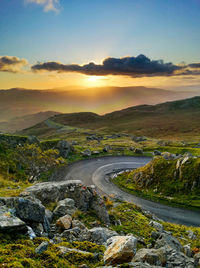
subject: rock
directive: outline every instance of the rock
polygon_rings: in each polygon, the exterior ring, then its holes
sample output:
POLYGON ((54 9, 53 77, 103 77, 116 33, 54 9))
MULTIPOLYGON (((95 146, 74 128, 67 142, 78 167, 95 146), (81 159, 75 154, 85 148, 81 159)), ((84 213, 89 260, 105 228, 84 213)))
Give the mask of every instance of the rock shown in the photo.
POLYGON ((60 250, 61 254, 65 255, 67 253, 72 252, 79 253, 83 255, 90 256, 88 255, 95 257, 95 254, 93 253, 88 252, 76 249, 77 248, 68 248, 63 246, 59 246, 58 249, 60 250))
POLYGON ((58 217, 56 218, 61 217, 67 214, 72 215, 75 211, 76 209, 74 200, 69 198, 67 198, 58 202, 57 206, 53 212, 53 217, 55 217, 53 218, 58 217))
POLYGON ((161 265, 159 266, 164 266, 167 260, 167 257, 165 248, 153 249, 148 249, 142 248, 137 252, 132 261, 133 262, 146 262, 151 265, 157 265, 155 266, 161 265))
POLYGON ((106 243, 106 241, 110 238, 114 236, 115 236, 119 235, 114 231, 111 230, 107 228, 101 227, 96 227, 89 230, 90 241, 101 245, 106 243))
POLYGON ((81 153, 82 155, 86 157, 90 157, 91 156, 91 152, 90 149, 87 149, 82 152, 81 153))
POLYGON ((142 142, 147 140, 148 139, 144 136, 139 137, 135 136, 131 136, 131 139, 135 142, 142 142))
POLYGON ((60 156, 64 158, 67 158, 72 151, 74 150, 72 145, 65 140, 60 140, 57 144, 55 148, 58 149, 59 153, 60 156))
POLYGON ((166 246, 168 246, 175 250, 180 252, 181 250, 182 252, 183 248, 179 241, 174 237, 168 234, 164 233, 162 233, 156 241, 155 246, 156 249, 166 246))
POLYGON ((134 152, 137 154, 143 154, 143 150, 139 148, 135 148, 134 152))
POLYGON ((35 136, 28 136, 27 141, 29 144, 39 144, 40 143, 39 139, 35 136))
POLYGON ((129 262, 133 257, 136 251, 137 241, 137 240, 135 237, 131 236, 114 236, 116 237, 112 237, 106 241, 108 246, 104 254, 104 262, 107 264, 115 265, 116 264, 121 264, 125 262, 129 262))
POLYGON ((110 224, 109 217, 108 213, 103 200, 96 190, 94 186, 87 186, 83 185, 81 181, 77 180, 69 180, 67 181, 38 183, 26 189, 26 194, 35 196, 37 198, 42 201, 43 204, 46 204, 52 202, 63 200, 66 198, 72 198, 75 202, 75 206, 79 209, 83 211, 87 211, 87 210, 91 209, 95 210, 96 214, 100 218, 108 225, 110 224))
POLYGON ((163 232, 164 229, 162 224, 159 223, 155 221, 150 221, 149 225, 155 228, 157 231, 162 232, 163 232))
POLYGON ((77 227, 81 229, 85 229, 86 228, 84 224, 78 220, 73 220, 72 223, 72 228, 73 228, 77 227))
POLYGON ((72 221, 72 217, 70 215, 66 215, 62 217, 57 220, 56 223, 57 226, 60 227, 61 230, 66 230, 71 228, 72 221))
POLYGON ((46 241, 42 242, 35 250, 35 253, 38 254, 40 254, 47 250, 49 243, 46 241))
POLYGON ((45 210, 45 215, 49 223, 51 223, 53 218, 53 214, 50 210, 46 209, 45 210))
POLYGON ((161 266, 157 266, 156 264, 156 266, 152 265, 147 264, 149 263, 136 262, 132 263, 132 262, 128 264, 129 266, 129 268, 163 268, 161 266))
POLYGON ((193 239, 192 240, 196 238, 196 236, 192 230, 189 230, 187 231, 189 239, 193 239))
POLYGON ((8 208, 4 206, 3 206, 1 207, 0 208, 0 231, 7 232, 27 232, 28 229, 26 225, 22 220, 15 216, 14 215, 13 211, 8 208))
POLYGON ((107 145, 103 148, 103 152, 108 153, 106 152, 110 152, 108 151, 112 148, 108 145, 107 145))
POLYGON ((92 151, 93 156, 94 155, 97 155, 101 152, 97 151, 92 151))
POLYGON ((186 256, 191 258, 192 256, 192 252, 190 246, 191 245, 184 245, 183 247, 183 251, 186 256))
POLYGON ((173 267, 186 268, 193 268, 195 267, 194 263, 194 259, 189 258, 182 253, 183 252, 178 252, 175 250, 169 250, 167 253, 167 258, 166 267, 173 268, 173 267))
POLYGON ((194 261, 195 267, 196 267, 200 266, 200 251, 198 254, 197 252, 194 256, 194 261))
POLYGON ((165 160, 172 160, 176 158, 176 156, 175 155, 168 152, 165 152, 161 153, 161 154, 165 160))
POLYGON ((161 154, 161 152, 157 150, 156 151, 155 149, 153 154, 156 156, 162 155, 161 154))
POLYGON ((135 147, 130 147, 129 149, 130 151, 134 151, 135 149, 135 147))

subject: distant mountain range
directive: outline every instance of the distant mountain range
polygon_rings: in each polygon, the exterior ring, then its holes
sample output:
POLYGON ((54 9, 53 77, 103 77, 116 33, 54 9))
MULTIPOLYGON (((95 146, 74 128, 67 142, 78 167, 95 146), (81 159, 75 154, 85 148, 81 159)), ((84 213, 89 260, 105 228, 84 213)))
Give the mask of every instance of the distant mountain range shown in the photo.
MULTIPOLYGON (((54 124, 61 126, 70 126, 94 130, 94 132, 115 133, 121 132, 138 135, 144 135, 157 138, 185 138, 189 137, 200 139, 200 97, 193 97, 193 98, 153 105, 143 105, 132 107, 100 116, 100 115, 93 113, 81 113, 59 114, 54 116, 49 119, 54 124)), ((49 132, 55 131, 50 127, 48 131, 47 123, 43 122, 21 132, 26 135, 30 135, 35 134, 39 136, 43 136, 48 135, 49 132)))
POLYGON ((196 92, 177 92, 155 88, 135 87, 104 87, 102 88, 91 88, 79 90, 75 89, 74 90, 66 89, 42 90, 32 90, 15 88, 8 90, 0 90, 0 122, 9 120, 15 117, 19 117, 30 114, 49 111, 55 111, 63 113, 80 112, 84 112, 89 111, 101 114, 109 113, 110 112, 132 106, 144 104, 155 104, 167 101, 182 99, 198 95, 196 92))

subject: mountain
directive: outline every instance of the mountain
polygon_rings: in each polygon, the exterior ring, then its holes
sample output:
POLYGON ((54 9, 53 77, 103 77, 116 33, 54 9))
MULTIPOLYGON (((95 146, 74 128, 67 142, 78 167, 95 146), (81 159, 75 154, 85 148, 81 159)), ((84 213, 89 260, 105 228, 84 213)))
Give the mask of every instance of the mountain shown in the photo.
MULTIPOLYGON (((50 118, 50 121, 56 124, 66 126, 72 126, 81 128, 90 129, 106 133, 110 133, 121 132, 138 135, 145 135, 151 137, 161 138, 165 137, 172 138, 176 136, 176 138, 189 137, 199 137, 200 129, 199 119, 200 117, 200 97, 193 97, 193 98, 153 105, 142 105, 128 108, 103 115, 102 116, 94 113, 73 113, 56 115, 50 118)), ((45 130, 46 134, 48 131, 45 121, 29 129, 23 131, 24 134, 33 134, 43 135, 45 130)))
POLYGON ((60 114, 57 112, 52 111, 49 111, 45 112, 41 112, 34 114, 26 115, 21 117, 17 117, 13 118, 6 122, 0 122, 0 132, 9 132, 9 133, 21 130, 25 128, 27 128, 37 124, 57 114, 60 114))
POLYGON ((0 122, 7 121, 15 117, 20 117, 25 115, 48 111, 55 111, 63 113, 76 112, 83 112, 90 111, 101 114, 112 112, 112 111, 122 109, 126 107, 144 104, 155 104, 163 102, 191 97, 199 94, 192 92, 177 92, 155 88, 135 87, 104 87, 102 88, 72 89, 68 88, 47 90, 32 90, 15 88, 8 90, 0 90, 0 122))

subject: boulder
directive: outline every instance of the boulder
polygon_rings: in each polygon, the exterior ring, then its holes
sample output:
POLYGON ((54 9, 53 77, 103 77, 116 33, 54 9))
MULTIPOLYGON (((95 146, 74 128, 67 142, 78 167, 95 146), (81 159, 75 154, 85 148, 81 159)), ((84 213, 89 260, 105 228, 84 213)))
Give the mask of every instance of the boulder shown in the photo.
POLYGON ((66 230, 71 228, 72 221, 72 217, 70 215, 66 215, 60 218, 56 221, 56 225, 62 230, 66 230))
POLYGON ((108 246, 104 254, 104 262, 109 265, 111 265, 122 264, 122 263, 131 261, 131 260, 135 254, 136 250, 137 243, 137 239, 135 237, 131 236, 114 236, 116 237, 112 237, 106 241, 108 246))
POLYGON ((61 217, 67 214, 72 215, 75 211, 76 209, 74 200, 69 198, 67 198, 58 202, 57 206, 53 212, 53 217, 56 218, 61 217))
POLYGON ((24 221, 23 221, 14 215, 13 211, 6 207, 7 206, 4 206, 0 207, 0 231, 7 232, 26 232, 28 229, 24 221))
POLYGON ((65 140, 60 140, 57 144, 55 148, 59 151, 59 155, 64 158, 67 158, 69 155, 73 150, 73 146, 65 140))
POLYGON ((78 228, 82 229, 86 229, 85 225, 81 222, 78 220, 73 220, 72 223, 72 228, 78 227, 78 228))
POLYGON ((80 153, 85 157, 90 157, 91 155, 92 154, 90 149, 87 149, 82 152, 80 153))
POLYGON ((87 211, 87 210, 91 209, 95 210, 98 217, 100 218, 108 225, 110 224, 109 217, 108 213, 103 200, 96 190, 94 186, 87 186, 83 185, 81 181, 77 180, 70 180, 66 181, 56 182, 51 182, 39 183, 27 188, 23 195, 32 195, 39 199, 44 204, 48 204, 46 203, 53 202, 63 200, 66 198, 72 198, 75 202, 75 206, 79 209, 83 211, 87 211))
POLYGON ((144 263, 146 262, 151 265, 162 266, 164 266, 165 265, 167 260, 167 256, 165 248, 153 249, 149 249, 143 248, 139 250, 138 251, 134 257, 132 261, 133 262, 140 262, 144 263))
POLYGON ((161 154, 165 160, 172 160, 176 158, 176 155, 172 154, 168 152, 165 152, 161 153, 161 154))
POLYGON ((148 139, 144 136, 139 137, 135 136, 131 136, 131 139, 135 142, 142 142, 147 140, 148 139))
POLYGON ((90 241, 98 244, 105 244, 109 238, 119 235, 114 231, 110 230, 110 229, 102 227, 96 227, 89 230, 90 241))
POLYGON ((111 148, 110 145, 106 145, 103 149, 103 152, 107 153, 107 151, 108 153, 111 148))
POLYGON ((157 150, 156 151, 155 149, 153 154, 156 156, 162 155, 161 154, 161 152, 157 150))
POLYGON ((158 238, 156 241, 155 246, 153 246, 157 249, 165 246, 168 246, 173 249, 180 252, 181 250, 182 252, 183 248, 179 241, 174 237, 166 233, 162 233, 158 238))

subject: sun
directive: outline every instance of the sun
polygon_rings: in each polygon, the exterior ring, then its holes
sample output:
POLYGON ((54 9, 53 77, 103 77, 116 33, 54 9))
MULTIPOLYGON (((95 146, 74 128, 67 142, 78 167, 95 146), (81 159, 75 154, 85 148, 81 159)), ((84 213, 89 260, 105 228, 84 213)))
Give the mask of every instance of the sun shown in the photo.
POLYGON ((104 86, 105 84, 105 77, 103 76, 99 76, 91 75, 93 76, 88 76, 86 79, 87 86, 93 87, 94 86, 98 86, 96 87, 100 86, 104 86))

